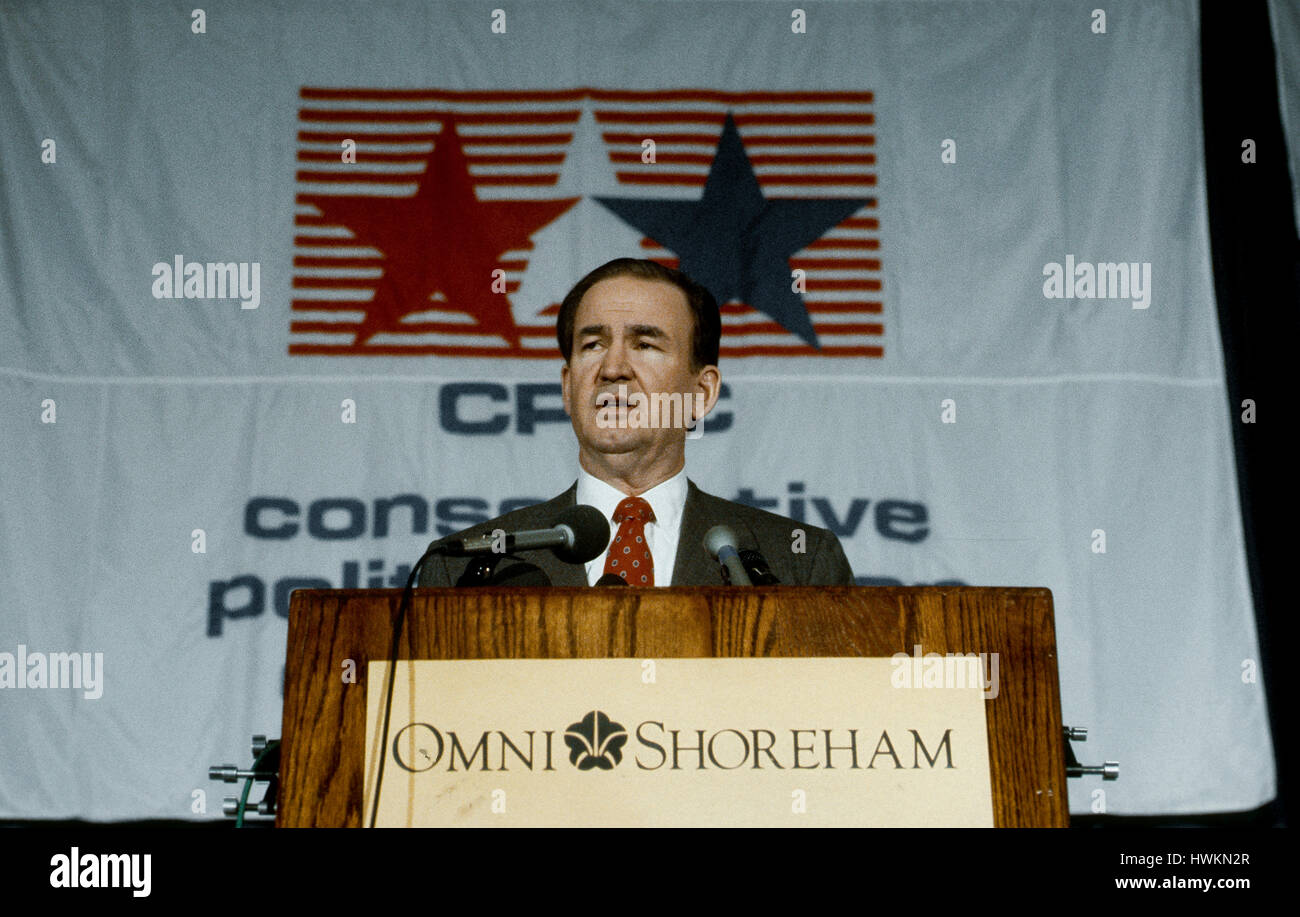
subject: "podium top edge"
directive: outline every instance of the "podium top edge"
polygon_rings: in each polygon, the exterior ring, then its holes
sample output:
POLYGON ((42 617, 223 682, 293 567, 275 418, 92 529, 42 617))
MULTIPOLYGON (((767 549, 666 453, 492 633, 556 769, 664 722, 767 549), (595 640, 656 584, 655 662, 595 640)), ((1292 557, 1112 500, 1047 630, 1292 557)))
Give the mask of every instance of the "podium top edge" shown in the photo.
MULTIPOLYGON (((932 595, 997 593, 1019 596, 1041 595, 1052 597, 1051 589, 1044 586, 873 586, 772 585, 747 587, 717 586, 629 587, 555 586, 516 587, 508 586, 440 587, 419 587, 413 590, 415 595, 422 596, 451 591, 458 594, 493 595, 546 594, 575 595, 597 591, 614 595, 638 595, 644 592, 652 594, 713 595, 737 592, 767 594, 810 593, 851 594, 867 592, 879 595, 908 595, 923 594, 932 595)), ((292 592, 312 596, 401 596, 402 588, 338 588, 334 589, 299 589, 292 592)))

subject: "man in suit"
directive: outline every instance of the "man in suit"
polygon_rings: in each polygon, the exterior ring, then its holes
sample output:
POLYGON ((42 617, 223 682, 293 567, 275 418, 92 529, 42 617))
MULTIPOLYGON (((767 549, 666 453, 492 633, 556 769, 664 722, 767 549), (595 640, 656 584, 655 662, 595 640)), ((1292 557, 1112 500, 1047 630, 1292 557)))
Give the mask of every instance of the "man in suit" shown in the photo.
MULTIPOLYGON (((708 290, 680 272, 651 261, 622 258, 604 264, 579 281, 564 299, 557 321, 557 338, 565 363, 561 370, 563 402, 578 441, 578 480, 562 494, 542 504, 514 511, 451 536, 460 538, 493 532, 549 528, 561 511, 578 503, 597 507, 611 522, 611 542, 605 553, 584 565, 563 562, 548 550, 519 552, 516 557, 501 559, 495 569, 498 582, 511 582, 511 565, 524 572, 528 563, 543 571, 554 586, 592 585, 603 576, 616 576, 633 586, 723 585, 721 568, 702 547, 706 531, 722 523, 736 531, 741 548, 757 548, 781 584, 853 585, 852 573, 839 541, 830 531, 706 494, 685 476, 686 435, 715 405, 721 388, 718 361, 721 321, 717 303, 708 290)), ((436 555, 426 560, 419 579, 420 586, 453 586, 471 560, 436 555)))

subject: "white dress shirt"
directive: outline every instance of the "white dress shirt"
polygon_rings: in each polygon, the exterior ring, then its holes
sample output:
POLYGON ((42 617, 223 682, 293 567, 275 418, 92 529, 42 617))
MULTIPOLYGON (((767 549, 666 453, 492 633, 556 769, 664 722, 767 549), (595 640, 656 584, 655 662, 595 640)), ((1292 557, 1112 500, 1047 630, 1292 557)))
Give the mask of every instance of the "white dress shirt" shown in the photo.
MULTIPOLYGON (((687 489, 687 478, 684 466, 681 472, 639 495, 650 504, 655 520, 645 525, 647 541, 653 559, 655 586, 671 586, 687 489)), ((611 539, 618 526, 613 520, 616 508, 628 495, 580 468, 575 502, 593 506, 604 514, 611 524, 611 539)), ((585 566, 588 581, 592 586, 603 575, 608 548, 585 566)))

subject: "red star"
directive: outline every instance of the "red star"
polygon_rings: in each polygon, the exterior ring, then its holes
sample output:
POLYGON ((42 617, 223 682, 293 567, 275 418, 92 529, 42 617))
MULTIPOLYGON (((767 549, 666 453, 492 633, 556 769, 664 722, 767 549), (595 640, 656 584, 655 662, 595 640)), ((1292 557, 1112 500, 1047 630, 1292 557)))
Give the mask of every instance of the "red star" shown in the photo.
POLYGON ((385 259, 384 270, 355 338, 358 347, 377 334, 393 330, 459 332, 472 326, 435 323, 402 325, 401 318, 410 314, 428 311, 467 313, 475 319, 474 329, 503 337, 513 348, 520 348, 520 339, 505 292, 493 292, 493 273, 503 252, 528 247, 531 235, 567 211, 579 198, 538 201, 479 201, 452 113, 447 114, 413 198, 381 198, 369 196, 303 195, 304 202, 315 205, 329 222, 349 227, 358 243, 379 249, 385 259), (429 297, 440 291, 446 300, 433 302, 429 297))

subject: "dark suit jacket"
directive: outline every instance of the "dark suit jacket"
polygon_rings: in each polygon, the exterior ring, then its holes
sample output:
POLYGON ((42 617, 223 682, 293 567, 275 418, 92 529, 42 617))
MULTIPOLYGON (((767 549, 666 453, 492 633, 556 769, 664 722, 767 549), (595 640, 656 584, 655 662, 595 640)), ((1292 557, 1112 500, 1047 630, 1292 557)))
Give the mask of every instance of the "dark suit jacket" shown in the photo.
MULTIPOLYGON (((743 550, 750 534, 774 574, 783 585, 854 585, 853 574, 837 537, 827 530, 704 493, 689 481, 673 575, 673 586, 723 586, 719 565, 707 555, 703 547, 704 534, 716 524, 727 524, 736 531, 743 550), (792 552, 792 531, 800 529, 805 533, 804 553, 792 552)), ((549 528, 560 511, 575 504, 577 484, 549 501, 515 511, 447 537, 464 537, 488 533, 498 528, 508 531, 549 528)), ((555 586, 588 586, 584 565, 562 562, 550 550, 519 551, 517 557, 542 569, 555 586)), ((434 556, 425 561, 417 584, 422 587, 453 586, 470 561, 466 558, 434 556)), ((513 561, 506 557, 496 569, 504 572, 513 561)))

